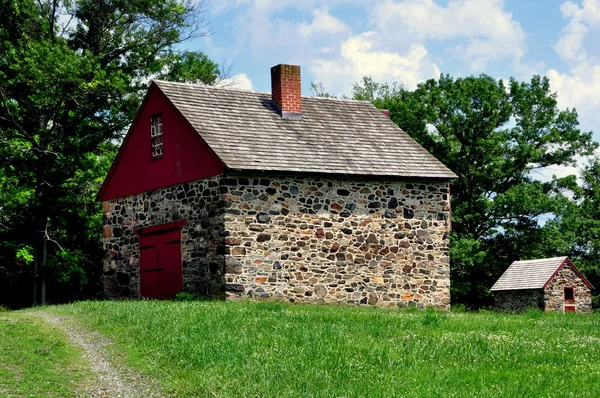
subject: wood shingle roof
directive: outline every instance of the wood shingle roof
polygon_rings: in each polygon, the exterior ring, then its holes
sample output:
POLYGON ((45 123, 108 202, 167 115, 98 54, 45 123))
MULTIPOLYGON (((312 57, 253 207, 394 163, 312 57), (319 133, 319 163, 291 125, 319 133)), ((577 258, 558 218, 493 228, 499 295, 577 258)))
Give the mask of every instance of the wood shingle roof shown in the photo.
POLYGON ((153 82, 219 157, 228 168, 238 170, 297 172, 375 176, 446 179, 456 178, 455 174, 435 158, 369 102, 313 97, 302 97, 302 120, 283 119, 272 102, 270 94, 164 81, 153 82))
POLYGON ((567 262, 589 287, 594 288, 587 280, 568 259, 566 256, 532 260, 514 261, 490 289, 492 291, 518 290, 529 289, 543 289, 549 281, 563 264, 567 262))

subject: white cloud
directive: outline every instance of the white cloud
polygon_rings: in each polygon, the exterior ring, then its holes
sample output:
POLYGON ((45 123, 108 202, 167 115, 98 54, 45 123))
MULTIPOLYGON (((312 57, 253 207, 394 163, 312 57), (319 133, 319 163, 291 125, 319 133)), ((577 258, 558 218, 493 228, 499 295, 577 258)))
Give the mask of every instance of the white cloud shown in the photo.
POLYGON ((254 88, 252 82, 248 76, 244 73, 240 73, 235 75, 230 78, 222 79, 217 82, 214 86, 221 87, 233 88, 241 90, 253 90, 254 88))
POLYGON ((519 23, 506 11, 502 0, 451 0, 444 6, 433 0, 379 0, 375 1, 355 0, 220 0, 215 9, 221 12, 233 9, 238 51, 250 53, 257 62, 275 64, 282 62, 300 64, 308 73, 307 79, 323 82, 327 89, 334 94, 349 93, 352 83, 359 81, 364 74, 381 81, 399 81, 412 88, 425 79, 439 76, 441 59, 432 57, 428 49, 432 42, 448 43, 450 53, 464 62, 473 70, 480 69, 488 63, 508 59, 517 64, 525 52, 525 35, 519 23), (343 3, 355 5, 363 9, 369 27, 354 32, 346 20, 342 21, 335 13, 343 3))
MULTIPOLYGON (((536 169, 531 172, 531 177, 542 182, 547 182, 552 181, 553 177, 562 178, 571 175, 579 175, 579 171, 578 167, 573 166, 561 165, 552 165, 544 168, 536 169)), ((577 165, 580 165, 579 161, 577 165)))
POLYGON ((408 88, 413 88, 425 78, 434 77, 439 70, 432 64, 427 61, 428 50, 420 44, 412 45, 404 55, 395 52, 387 51, 379 40, 379 35, 375 32, 370 31, 351 37, 343 42, 340 47, 339 57, 328 60, 316 60, 310 68, 314 75, 321 81, 326 82, 325 86, 336 94, 347 92, 353 83, 358 81, 362 76, 371 76, 377 81, 396 81, 404 83, 408 88))
POLYGON ((360 3, 365 0, 219 0, 211 4, 213 12, 220 13, 244 7, 246 7, 264 15, 272 14, 287 8, 293 8, 297 10, 311 10, 317 7, 333 6, 338 4, 347 3, 360 3))
POLYGON ((526 35, 518 22, 514 20, 511 13, 504 11, 502 0, 450 0, 446 6, 442 6, 431 0, 408 0, 400 1, 386 0, 378 3, 371 11, 371 22, 380 31, 388 34, 390 38, 398 37, 404 40, 424 42, 428 40, 445 41, 457 40, 460 42, 449 49, 450 53, 462 59, 473 69, 482 69, 488 62, 506 58, 517 60, 523 57, 526 51, 525 41, 526 35))
POLYGON ((570 73, 561 73, 555 69, 550 69, 546 73, 551 83, 552 88, 558 92, 558 105, 562 108, 570 107, 571 108, 575 107, 578 112, 580 123, 584 129, 590 129, 591 127, 600 125, 600 65, 592 65, 586 62, 584 62, 579 65, 571 69, 570 73))
POLYGON ((330 15, 327 9, 315 9, 313 12, 313 19, 311 23, 302 22, 297 30, 302 38, 309 39, 315 35, 324 34, 348 33, 352 30, 347 25, 337 18, 330 15))
POLYGON ((374 3, 368 14, 372 30, 349 37, 340 42, 338 55, 313 59, 309 68, 315 76, 334 92, 348 92, 352 83, 358 81, 365 74, 379 81, 399 81, 412 88, 425 79, 440 76, 440 67, 433 60, 427 48, 432 41, 451 42, 451 48, 447 51, 461 59, 472 69, 480 69, 488 62, 507 58, 518 64, 525 53, 525 35, 519 23, 515 21, 510 13, 504 11, 502 0, 452 0, 444 7, 432 0, 382 0, 374 3))
MULTIPOLYGON (((238 30, 237 36, 238 40, 237 47, 246 51, 258 62, 271 64, 290 63, 301 65, 305 70, 309 70, 314 60, 330 60, 339 54, 340 43, 352 34, 349 26, 331 14, 327 8, 308 8, 309 14, 303 13, 296 13, 293 18, 289 16, 285 18, 279 16, 274 8, 269 7, 271 0, 254 0, 251 7, 237 14, 235 24, 238 30)), ((285 1, 277 3, 276 7, 281 8, 282 4, 296 8, 305 7, 309 3, 317 3, 316 1, 298 2, 285 1)))
POLYGON ((600 57, 588 52, 585 41, 593 30, 600 29, 600 0, 583 0, 581 6, 570 1, 564 3, 560 6, 561 14, 569 20, 562 30, 562 34, 555 45, 554 50, 569 66, 568 74, 555 69, 549 69, 546 74, 550 80, 552 87, 558 94, 558 103, 561 108, 569 107, 577 109, 581 126, 584 130, 588 130, 595 126, 600 125, 600 79, 600 57))
POLYGON ((584 46, 584 39, 588 34, 591 27, 600 25, 600 0, 583 0, 581 7, 569 1, 563 3, 560 7, 560 11, 565 18, 570 18, 569 22, 563 29, 563 33, 554 47, 557 54, 566 61, 572 63, 583 62, 587 60, 588 56, 587 52, 584 46))

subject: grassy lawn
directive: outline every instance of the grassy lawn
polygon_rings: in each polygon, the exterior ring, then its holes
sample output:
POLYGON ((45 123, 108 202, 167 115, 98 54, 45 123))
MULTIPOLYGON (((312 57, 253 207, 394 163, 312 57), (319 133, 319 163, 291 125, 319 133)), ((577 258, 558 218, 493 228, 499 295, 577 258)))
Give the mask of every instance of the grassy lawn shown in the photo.
POLYGON ((85 374, 83 370, 84 365, 81 359, 81 352, 67 344, 64 336, 46 324, 39 318, 23 312, 0 312, 0 397, 71 397, 76 396, 76 391, 85 374))
POLYGON ((153 376, 171 393, 177 396, 260 397, 388 397, 392 396, 413 397, 596 397, 600 373, 600 315, 530 313, 521 315, 450 313, 423 311, 410 312, 372 308, 293 305, 279 303, 221 302, 84 302, 52 309, 73 315, 112 338, 131 366, 153 376))

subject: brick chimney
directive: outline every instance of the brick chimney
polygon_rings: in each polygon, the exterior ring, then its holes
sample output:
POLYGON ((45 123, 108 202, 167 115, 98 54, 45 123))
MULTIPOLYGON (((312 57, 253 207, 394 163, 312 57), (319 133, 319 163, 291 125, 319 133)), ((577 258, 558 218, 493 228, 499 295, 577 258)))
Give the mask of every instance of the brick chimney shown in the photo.
POLYGON ((302 111, 301 88, 301 77, 300 66, 280 64, 271 68, 272 100, 279 109, 283 118, 300 120, 302 111))

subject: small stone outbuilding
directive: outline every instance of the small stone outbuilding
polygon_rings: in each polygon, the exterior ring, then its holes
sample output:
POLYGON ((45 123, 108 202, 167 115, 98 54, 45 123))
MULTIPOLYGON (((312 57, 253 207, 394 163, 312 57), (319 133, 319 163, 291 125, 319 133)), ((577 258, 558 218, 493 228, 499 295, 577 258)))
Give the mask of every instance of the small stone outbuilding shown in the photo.
POLYGON ((369 102, 301 96, 300 67, 282 64, 271 69, 272 94, 161 81, 153 81, 99 194, 104 210, 104 287, 107 298, 166 298, 182 291, 201 294, 221 294, 231 298, 271 298, 291 301, 450 308, 450 278, 448 244, 450 225, 450 180, 456 176, 390 120, 369 102))
POLYGON ((567 257, 557 257, 553 258, 521 261, 514 261, 490 289, 494 294, 496 308, 507 311, 522 311, 532 307, 547 311, 582 312, 591 312, 592 308, 591 291, 593 287, 583 275, 571 262, 567 257))

